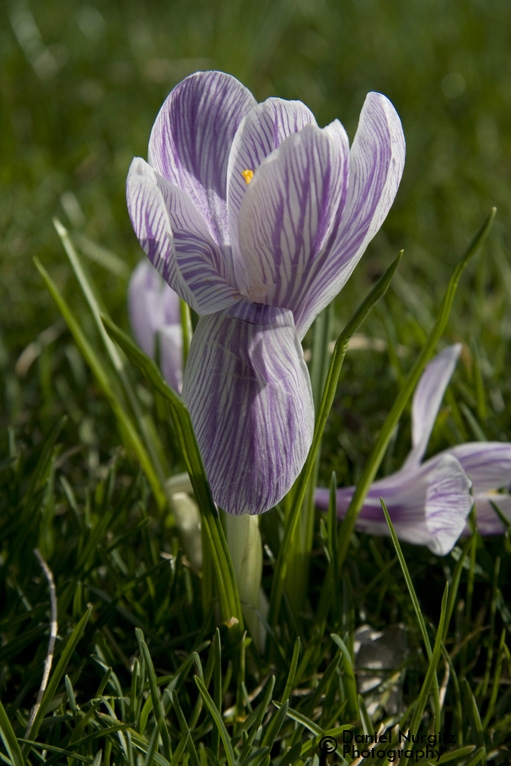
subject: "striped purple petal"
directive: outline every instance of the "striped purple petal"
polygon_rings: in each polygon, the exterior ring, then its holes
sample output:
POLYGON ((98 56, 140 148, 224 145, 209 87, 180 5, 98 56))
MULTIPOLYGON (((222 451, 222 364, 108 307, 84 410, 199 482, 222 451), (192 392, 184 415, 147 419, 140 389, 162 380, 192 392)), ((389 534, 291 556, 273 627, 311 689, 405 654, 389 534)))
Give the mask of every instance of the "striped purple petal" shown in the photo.
POLYGON ((316 268, 303 278, 299 305, 292 306, 299 336, 303 337, 313 320, 333 299, 342 289, 368 245, 383 223, 395 198, 404 167, 405 153, 405 141, 400 120, 391 102, 380 93, 368 93, 360 117, 358 129, 350 152, 348 197, 345 207, 339 209, 329 242, 325 246, 324 257, 317 261, 316 268))
POLYGON ((456 459, 452 454, 446 454, 427 462, 423 465, 423 469, 431 465, 435 466, 428 487, 425 510, 427 528, 431 538, 428 547, 438 555, 446 555, 453 547, 463 529, 473 504, 473 498, 470 492, 472 482, 456 459))
POLYGON ((199 211, 187 196, 176 186, 169 183, 142 159, 135 157, 130 168, 127 185, 128 208, 135 232, 149 259, 168 284, 198 313, 210 313, 224 309, 240 299, 239 291, 228 281, 232 275, 229 256, 215 244, 208 232, 206 224, 199 211))
POLYGON ((168 215, 168 202, 158 185, 155 171, 145 161, 136 157, 131 164, 127 180, 127 205, 133 227, 136 235, 149 260, 160 274, 166 272, 166 280, 187 302, 192 293, 181 282, 177 269, 173 246, 173 236, 168 215))
POLYGON ((227 168, 230 149, 238 127, 244 117, 257 103, 251 93, 235 78, 221 72, 198 72, 186 78, 174 88, 162 106, 152 130, 149 145, 149 163, 168 181, 183 190, 199 210, 207 223, 210 234, 218 245, 229 244, 229 231, 226 200, 227 168))
POLYGON ((412 441, 413 447, 405 463, 404 467, 420 463, 423 457, 447 386, 451 378, 462 349, 462 344, 455 344, 448 347, 441 352, 427 365, 415 390, 412 406, 412 441))
MULTIPOLYGON (((444 555, 451 550, 463 530, 473 502, 470 492, 471 482, 457 460, 452 455, 444 454, 413 469, 403 470, 372 484, 357 520, 356 529, 373 535, 389 535, 388 527, 381 507, 380 498, 384 500, 398 537, 413 544, 426 545, 438 555, 444 555)), ((337 511, 340 518, 344 517, 354 492, 354 486, 337 490, 337 511)), ((317 489, 316 494, 316 504, 321 508, 327 508, 329 494, 327 489, 317 489)))
POLYGON ((312 124, 307 125, 299 132, 291 135, 258 167, 242 201, 239 217, 239 243, 248 279, 248 301, 295 309, 311 271, 315 269, 315 262, 331 233, 337 211, 343 206, 346 192, 348 167, 348 139, 340 122, 336 121, 323 130, 312 124))
POLYGON ((238 222, 239 212, 244 195, 248 188, 248 181, 245 177, 246 171, 255 173, 265 158, 269 155, 290 135, 299 131, 308 124, 316 124, 314 115, 301 101, 288 101, 276 98, 270 98, 250 111, 239 126, 230 151, 227 176, 228 180, 227 195, 232 247, 234 251, 236 265, 240 271, 238 283, 241 287, 247 287, 238 244, 238 222))
POLYGON ((277 504, 291 487, 302 468, 312 440, 314 421, 314 410, 309 376, 295 329, 292 313, 287 310, 242 302, 228 311, 200 318, 191 343, 184 379, 183 396, 188 407, 215 502, 228 512, 236 515, 262 513, 277 504))

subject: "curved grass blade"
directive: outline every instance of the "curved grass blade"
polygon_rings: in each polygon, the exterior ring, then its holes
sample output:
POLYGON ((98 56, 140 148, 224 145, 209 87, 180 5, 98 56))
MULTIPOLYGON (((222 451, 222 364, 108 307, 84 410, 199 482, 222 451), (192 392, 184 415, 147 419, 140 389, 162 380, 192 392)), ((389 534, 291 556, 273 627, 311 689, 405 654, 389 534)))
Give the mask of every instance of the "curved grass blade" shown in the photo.
POLYGON ((280 547, 274 575, 270 606, 270 624, 274 627, 280 610, 284 592, 289 562, 294 556, 299 547, 297 536, 300 513, 307 490, 308 483, 313 471, 317 454, 324 430, 334 399, 339 377, 350 339, 366 318, 375 304, 387 291, 402 256, 402 251, 361 304, 336 341, 320 403, 316 420, 312 445, 310 449, 303 469, 297 481, 292 508, 287 518, 284 533, 280 547))
POLYGON ((438 759, 437 764, 444 764, 449 762, 472 754, 476 749, 476 745, 466 745, 468 746, 461 747, 444 754, 438 759))
MULTIPOLYGON (((425 679, 414 710, 410 727, 413 736, 417 733, 430 691, 433 686, 433 697, 435 709, 435 716, 437 721, 441 721, 441 708, 436 670, 442 651, 446 625, 446 620, 449 610, 449 583, 446 582, 442 603, 440 616, 434 648, 432 650, 424 619, 408 568, 398 539, 384 501, 380 501, 403 573, 423 639, 428 656, 429 664, 425 679)), ((402 762, 406 766, 408 758, 402 762)))
POLYGON ((345 644, 339 636, 335 634, 331 634, 331 638, 342 652, 342 662, 344 670, 345 678, 346 695, 348 700, 348 716, 351 721, 359 718, 357 681, 356 681, 354 668, 352 658, 345 644))
POLYGON ((497 208, 493 208, 488 217, 454 270, 450 280, 439 310, 438 317, 416 362, 409 374, 380 432, 362 475, 358 483, 339 533, 339 567, 343 564, 358 515, 368 491, 375 477, 398 421, 414 391, 426 364, 434 353, 435 348, 443 333, 447 323, 461 276, 468 263, 484 242, 492 227, 497 208))
POLYGON ((118 422, 121 434, 127 442, 127 446, 135 453, 145 473, 160 507, 164 507, 166 503, 166 497, 160 481, 155 471, 151 460, 140 438, 131 418, 122 406, 118 394, 114 389, 104 365, 85 336, 74 314, 48 273, 36 257, 34 262, 59 310, 66 322, 82 355, 92 371, 100 388, 111 407, 118 422))
POLYGON ((233 625, 232 633, 236 638, 242 634, 243 620, 240 601, 232 563, 220 519, 212 498, 188 411, 182 398, 165 383, 155 363, 144 354, 123 331, 119 328, 107 317, 103 315, 102 320, 109 335, 122 349, 130 360, 142 373, 146 379, 164 398, 168 402, 178 441, 201 513, 202 523, 215 573, 219 601, 222 619, 233 625))
POLYGON ((190 736, 190 734, 188 731, 181 739, 174 753, 170 766, 179 766, 182 762, 183 755, 187 747, 190 736))
POLYGON ((263 699, 255 710, 253 711, 245 722, 245 731, 250 731, 242 750, 239 760, 243 763, 248 757, 262 721, 270 703, 275 683, 275 676, 271 676, 267 685, 263 699))
POLYGON ((287 701, 290 697, 295 681, 300 649, 300 637, 297 637, 295 641, 294 649, 286 684, 280 704, 282 704, 287 701))
POLYGON ((194 680, 203 699, 205 706, 209 713, 223 743, 228 766, 235 766, 236 761, 230 738, 221 716, 213 700, 209 694, 203 682, 198 676, 194 676, 194 680))
POLYGON ((165 481, 164 455, 162 446, 158 439, 154 424, 149 423, 148 412, 142 412, 137 396, 126 373, 124 364, 115 345, 106 332, 100 316, 104 310, 94 284, 85 270, 79 255, 75 248, 67 230, 58 219, 54 219, 53 223, 91 312, 95 324, 116 374, 126 395, 127 400, 139 427, 146 447, 161 483, 165 481))
MULTIPOLYGON (((159 732, 162 738, 164 752, 164 756, 169 762, 172 757, 172 751, 170 737, 167 726, 165 721, 165 717, 159 692, 154 668, 150 654, 142 632, 139 628, 135 628, 135 632, 140 652, 144 660, 146 669, 153 706, 159 732)), ((153 753, 156 746, 154 745, 153 753)))
POLYGON ((74 629, 67 642, 63 650, 60 658, 47 686, 38 711, 35 717, 29 734, 32 739, 35 740, 49 705, 54 698, 61 680, 70 661, 72 655, 83 634, 92 610, 92 605, 87 610, 74 629))
POLYGON ((13 766, 25 766, 25 760, 20 747, 16 736, 1 701, 0 702, 0 736, 3 742, 9 757, 13 766))

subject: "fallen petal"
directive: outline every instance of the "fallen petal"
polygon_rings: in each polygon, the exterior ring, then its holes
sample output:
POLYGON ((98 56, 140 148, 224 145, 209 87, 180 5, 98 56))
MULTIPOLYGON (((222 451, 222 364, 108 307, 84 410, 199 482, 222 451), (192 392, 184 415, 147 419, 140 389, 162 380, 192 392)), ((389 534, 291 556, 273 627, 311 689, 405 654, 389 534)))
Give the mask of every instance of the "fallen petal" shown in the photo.
MULTIPOLYGON (((494 506, 497 506, 499 510, 507 520, 509 525, 511 525, 511 495, 502 493, 492 492, 475 495, 476 524, 478 532, 482 535, 495 535, 504 533, 508 527, 503 523, 494 506)), ((463 533, 470 534, 470 528, 468 523, 463 533)))
MULTIPOLYGON (((388 527, 381 507, 380 498, 384 500, 398 537, 407 542, 427 546, 438 555, 444 555, 451 550, 464 528, 467 517, 472 507, 473 499, 470 493, 471 482, 458 461, 449 454, 443 454, 414 469, 403 470, 372 484, 357 520, 356 528, 369 534, 380 535, 389 535, 388 527)), ((345 516, 355 488, 348 487, 337 490, 337 511, 340 518, 345 516)), ((317 489, 316 494, 316 504, 324 510, 328 507, 329 493, 327 489, 317 489)))
POLYGON ((443 454, 440 458, 425 462, 424 467, 431 463, 436 464, 428 485, 426 497, 426 525, 431 537, 428 546, 436 555, 445 555, 451 550, 462 532, 473 504, 473 498, 470 493, 471 481, 455 457, 450 454, 443 454))
POLYGON ((412 407, 412 440, 413 448, 406 461, 404 467, 414 464, 419 464, 423 457, 447 386, 451 378, 462 349, 462 344, 455 344, 448 347, 441 352, 427 365, 415 390, 412 407))
POLYGON ((501 442, 470 442, 455 446, 446 451, 455 456, 471 479, 474 487, 474 495, 479 495, 483 493, 494 491, 504 488, 508 489, 511 484, 511 443, 501 442))

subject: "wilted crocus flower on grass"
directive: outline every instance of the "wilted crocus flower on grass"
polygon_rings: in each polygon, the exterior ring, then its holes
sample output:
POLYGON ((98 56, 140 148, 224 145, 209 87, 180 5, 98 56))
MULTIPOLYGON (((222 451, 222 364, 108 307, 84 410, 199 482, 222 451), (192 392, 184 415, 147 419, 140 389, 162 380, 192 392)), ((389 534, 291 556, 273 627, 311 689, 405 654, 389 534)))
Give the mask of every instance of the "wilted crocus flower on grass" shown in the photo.
POLYGON ((149 356, 154 359, 157 353, 163 376, 168 384, 179 393, 182 388, 182 350, 183 342, 180 318, 179 297, 167 284, 148 261, 144 260, 137 265, 130 280, 128 291, 128 308, 131 327, 136 340, 141 349, 149 356))
MULTIPOLYGON (((411 543, 427 545, 433 552, 443 556, 450 551, 461 534, 469 532, 467 517, 475 500, 478 528, 481 534, 499 534, 505 529, 491 503, 496 504, 511 522, 511 499, 507 491, 505 495, 496 491, 509 487, 511 476, 511 444, 495 442, 472 442, 450 448, 422 463, 423 458, 440 405, 462 348, 459 343, 445 349, 426 368, 415 391, 412 408, 412 449, 401 470, 388 477, 373 483, 357 520, 357 529, 372 534, 388 534, 388 529, 381 507, 380 498, 384 499, 398 537, 411 543)), ((344 516, 354 491, 354 486, 337 490, 337 506, 339 517, 344 516)), ((328 508, 328 489, 318 489, 315 497, 319 508, 328 508)))
POLYGON ((169 95, 154 124, 149 143, 149 163, 136 157, 128 173, 127 200, 134 229, 148 257, 170 286, 200 315, 189 353, 182 387, 215 501, 232 514, 260 513, 277 504, 291 487, 303 465, 312 440, 314 413, 309 374, 302 355, 301 341, 316 316, 342 289, 368 244, 383 223, 395 196, 403 170, 405 146, 400 120, 392 104, 379 93, 367 95, 351 151, 345 130, 337 119, 322 130, 304 103, 271 98, 259 105, 240 81, 220 72, 202 72, 186 78, 169 95))

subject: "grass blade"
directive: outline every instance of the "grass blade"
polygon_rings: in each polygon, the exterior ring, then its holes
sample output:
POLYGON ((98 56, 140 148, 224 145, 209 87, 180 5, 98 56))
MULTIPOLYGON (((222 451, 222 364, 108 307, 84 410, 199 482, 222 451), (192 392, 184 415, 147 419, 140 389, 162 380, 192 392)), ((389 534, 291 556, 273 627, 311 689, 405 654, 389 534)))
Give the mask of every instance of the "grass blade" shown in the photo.
POLYGON ((166 505, 166 497, 160 481, 154 469, 153 464, 140 438, 132 420, 121 404, 119 392, 115 390, 103 363, 85 336, 76 317, 48 273, 35 257, 34 262, 44 281, 48 290, 67 324, 82 355, 92 371, 100 388, 111 407, 117 419, 121 434, 127 442, 127 446, 135 453, 145 473, 160 507, 166 505))
POLYGON ((0 735, 6 749, 7 753, 11 759, 13 766, 25 766, 25 761, 20 747, 18 741, 7 716, 7 715, 5 710, 0 700, 0 735))
POLYGON ((409 374, 380 432, 361 478, 358 483, 339 533, 339 565, 342 566, 358 516, 368 491, 375 477, 395 428, 404 409, 413 393, 425 366, 433 354, 436 346, 443 333, 447 323, 461 276, 469 261, 485 241, 492 227, 496 212, 494 207, 488 217, 454 270, 445 293, 436 321, 416 362, 409 374))
POLYGON ((172 751, 170 737, 167 726, 160 696, 153 664, 148 648, 141 630, 137 628, 135 631, 140 652, 143 658, 145 663, 152 701, 158 729, 163 741, 164 756, 169 762, 172 758, 172 751))
POLYGON ((206 707, 213 721, 213 725, 217 728, 219 735, 223 742, 228 766, 235 766, 235 757, 230 738, 220 713, 202 681, 198 676, 194 676, 194 680, 203 699, 206 707))
POLYGON ((242 634, 243 620, 240 601, 231 558, 219 516, 213 501, 188 411, 182 398, 165 383, 155 363, 144 354, 123 331, 119 328, 106 316, 101 317, 108 333, 122 349, 133 364, 137 366, 147 380, 164 398, 168 402, 177 437, 201 513, 202 523, 214 569, 222 619, 231 623, 234 637, 242 634))
POLYGON ((31 738, 35 740, 49 705, 54 698, 60 682, 71 659, 73 653, 82 636, 93 608, 91 606, 82 617, 70 636, 63 650, 60 658, 47 686, 38 711, 35 717, 30 733, 31 738))
POLYGON ((333 403, 339 377, 350 339, 366 318, 375 304, 387 291, 402 256, 401 252, 359 307, 337 340, 335 346, 318 410, 312 444, 303 469, 297 482, 292 509, 288 515, 276 565, 271 596, 269 623, 275 626, 282 602, 289 563, 296 553, 299 553, 297 535, 300 513, 307 489, 308 483, 313 471, 317 454, 327 420, 333 403))

